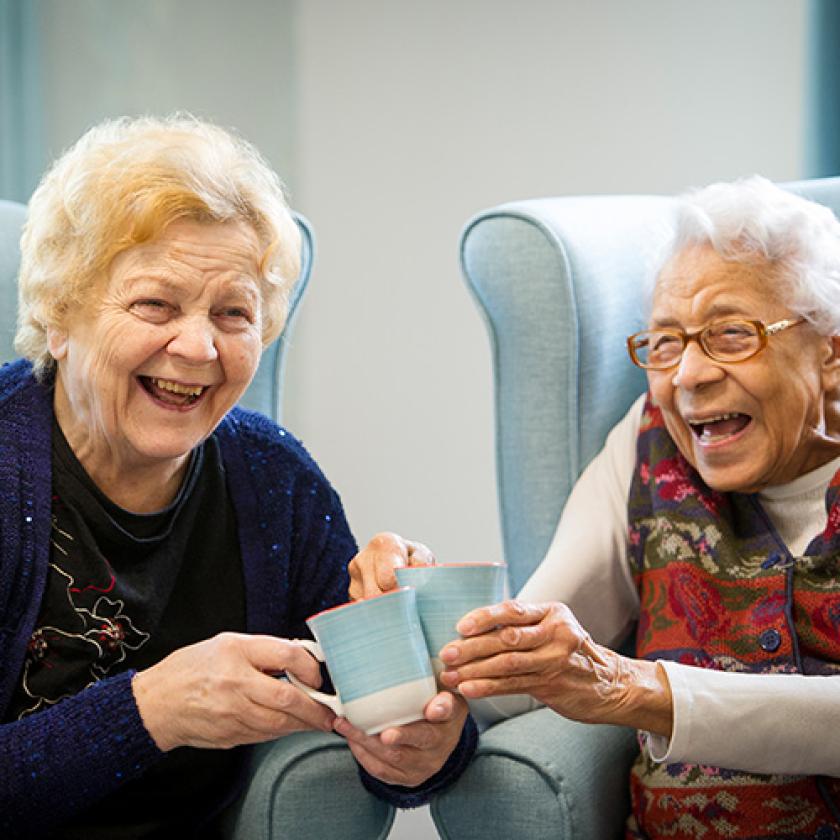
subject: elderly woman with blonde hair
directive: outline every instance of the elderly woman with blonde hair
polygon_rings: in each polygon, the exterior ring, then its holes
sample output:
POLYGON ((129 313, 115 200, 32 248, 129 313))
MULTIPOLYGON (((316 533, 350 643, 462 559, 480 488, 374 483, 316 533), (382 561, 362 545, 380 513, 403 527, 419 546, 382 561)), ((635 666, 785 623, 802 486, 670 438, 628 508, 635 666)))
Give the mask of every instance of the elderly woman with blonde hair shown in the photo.
POLYGON ((429 705, 426 720, 367 738, 288 682, 271 676, 286 671, 315 686, 321 679, 316 661, 288 639, 308 635, 305 617, 348 600, 347 565, 357 551, 338 496, 299 442, 265 417, 234 407, 258 368, 261 351, 283 328, 290 285, 298 274, 300 240, 279 180, 251 145, 227 131, 188 117, 116 120, 93 128, 55 163, 33 195, 22 241, 18 349, 24 357, 0 371, 0 832, 5 836, 95 837, 211 836, 215 817, 240 791, 247 750, 229 750, 309 728, 345 734, 369 790, 396 804, 419 804, 431 791, 454 778, 469 758, 475 735, 463 703, 444 691, 429 705))

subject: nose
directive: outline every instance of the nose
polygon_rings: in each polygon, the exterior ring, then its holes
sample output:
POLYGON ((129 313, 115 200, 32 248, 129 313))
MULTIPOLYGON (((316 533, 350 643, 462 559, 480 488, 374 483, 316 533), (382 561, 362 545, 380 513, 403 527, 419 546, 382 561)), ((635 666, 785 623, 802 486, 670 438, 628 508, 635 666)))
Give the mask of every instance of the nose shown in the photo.
POLYGON ((699 341, 689 341, 685 348, 672 380, 672 385, 689 391, 711 383, 721 381, 726 375, 721 364, 707 356, 700 345, 699 341))
POLYGON ((205 315, 197 314, 180 318, 175 325, 176 332, 167 344, 167 352, 180 357, 185 361, 192 364, 201 364, 214 361, 219 357, 215 342, 215 332, 213 324, 205 315))

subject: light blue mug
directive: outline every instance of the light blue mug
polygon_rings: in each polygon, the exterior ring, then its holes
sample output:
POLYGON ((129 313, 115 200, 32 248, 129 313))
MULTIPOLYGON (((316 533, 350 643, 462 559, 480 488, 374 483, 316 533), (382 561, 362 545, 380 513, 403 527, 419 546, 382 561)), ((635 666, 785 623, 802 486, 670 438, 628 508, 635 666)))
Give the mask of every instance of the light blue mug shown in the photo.
POLYGON ((438 692, 417 610, 417 598, 414 589, 401 588, 380 595, 339 606, 312 616, 306 621, 316 640, 293 640, 326 665, 337 693, 332 695, 312 689, 288 673, 289 680, 314 699, 328 707, 368 734, 375 734, 387 728, 423 719, 424 707, 438 692))
POLYGON ((460 563, 423 566, 400 567, 394 571, 399 585, 416 589, 418 611, 435 673, 439 675, 444 667, 438 656, 441 649, 448 643, 460 637, 455 626, 461 618, 473 609, 497 603, 505 599, 506 565, 502 563, 460 563))

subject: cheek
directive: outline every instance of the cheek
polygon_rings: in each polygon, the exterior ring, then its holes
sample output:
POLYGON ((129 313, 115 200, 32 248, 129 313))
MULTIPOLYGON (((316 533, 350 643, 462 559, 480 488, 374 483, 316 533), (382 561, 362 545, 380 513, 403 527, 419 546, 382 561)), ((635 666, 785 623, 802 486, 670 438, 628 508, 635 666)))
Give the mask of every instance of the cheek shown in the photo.
POLYGON ((254 336, 245 341, 232 342, 225 350, 223 356, 225 370, 231 380, 238 382, 249 381, 255 373, 259 364, 262 352, 262 348, 259 337, 254 336))
POLYGON ((672 410, 674 397, 674 389, 671 383, 673 377, 665 372, 650 372, 648 375, 648 387, 655 405, 664 411, 672 410))

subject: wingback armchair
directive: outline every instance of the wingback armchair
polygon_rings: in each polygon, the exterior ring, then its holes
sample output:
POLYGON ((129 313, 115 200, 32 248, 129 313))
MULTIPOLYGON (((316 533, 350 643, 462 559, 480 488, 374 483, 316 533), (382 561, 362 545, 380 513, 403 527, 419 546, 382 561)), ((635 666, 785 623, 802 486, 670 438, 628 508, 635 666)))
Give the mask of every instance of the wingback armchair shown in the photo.
MULTIPOLYGON (((509 203, 482 212, 468 222, 461 237, 461 259, 464 276, 486 321, 490 337, 495 393, 497 483, 504 547, 512 591, 519 590, 544 556, 571 488, 585 466, 601 448, 608 432, 645 388, 644 376, 627 359, 623 338, 642 327, 641 283, 667 239, 674 204, 670 197, 641 195, 550 198, 509 203)), ((581 725, 564 719, 545 708, 494 725, 483 734, 473 763, 456 784, 434 800, 431 811, 439 832, 445 840, 491 840, 495 838, 601 840, 621 836, 628 811, 628 772, 637 751, 635 732, 618 727, 581 725)), ((840 211, 840 177, 787 184, 786 188, 840 211)))
MULTIPOLYGON (((226 815, 226 836, 233 840, 278 840, 292 837, 298 840, 319 840, 336 837, 358 840, 387 837, 394 818, 393 807, 375 798, 362 787, 355 762, 344 740, 333 734, 308 732, 292 734, 256 748, 245 793, 226 815)), ((311 272, 314 250, 313 231, 305 218, 296 215, 302 235, 301 271, 291 296, 289 317, 282 335, 263 352, 259 368, 240 404, 279 420, 286 343, 311 272)), ((13 347, 17 305, 16 279, 20 257, 19 238, 26 211, 25 205, 0 200, 0 364, 16 357, 13 347)))

